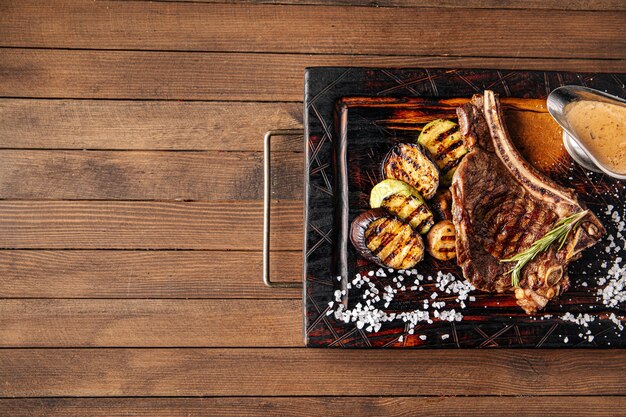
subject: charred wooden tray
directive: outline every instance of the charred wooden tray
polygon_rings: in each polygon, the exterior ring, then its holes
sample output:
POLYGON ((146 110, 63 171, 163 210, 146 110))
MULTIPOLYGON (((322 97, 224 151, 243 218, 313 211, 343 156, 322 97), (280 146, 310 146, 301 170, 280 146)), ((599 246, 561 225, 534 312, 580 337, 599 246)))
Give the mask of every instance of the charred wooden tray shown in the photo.
MULTIPOLYGON (((626 75, 492 70, 312 68, 306 71, 305 122, 307 142, 306 221, 304 304, 305 314, 304 328, 307 347, 621 347, 626 346, 626 332, 622 332, 619 319, 626 317, 626 305, 610 307, 599 301, 598 292, 618 256, 623 256, 624 242, 617 228, 626 215, 624 206, 625 184, 603 175, 589 172, 575 164, 563 148, 560 128, 547 113, 545 99, 550 91, 558 86, 572 84, 584 85, 626 98, 626 75), (559 183, 574 188, 607 228, 607 236, 568 268, 572 286, 560 299, 550 302, 545 310, 535 316, 526 316, 510 294, 492 294, 475 291, 462 303, 441 291, 437 300, 431 299, 437 280, 417 282, 415 276, 388 272, 363 260, 347 240, 347 230, 354 217, 367 208, 370 189, 380 180, 380 161, 390 147, 397 142, 414 142, 424 124, 436 118, 455 118, 455 108, 483 89, 495 90, 502 99, 506 121, 513 139, 525 158, 541 171, 559 183), (377 289, 393 287, 398 289, 392 301, 377 303, 386 313, 399 315, 423 308, 423 300, 442 301, 464 317, 459 321, 449 321, 434 317, 432 322, 420 322, 411 326, 401 320, 383 323, 375 328, 355 322, 345 323, 336 312, 338 307, 350 309, 362 302, 370 284, 358 287, 357 274, 367 277, 377 289)), ((460 269, 452 262, 443 263, 429 258, 416 267, 422 277, 435 276, 439 270, 463 281, 460 269)))

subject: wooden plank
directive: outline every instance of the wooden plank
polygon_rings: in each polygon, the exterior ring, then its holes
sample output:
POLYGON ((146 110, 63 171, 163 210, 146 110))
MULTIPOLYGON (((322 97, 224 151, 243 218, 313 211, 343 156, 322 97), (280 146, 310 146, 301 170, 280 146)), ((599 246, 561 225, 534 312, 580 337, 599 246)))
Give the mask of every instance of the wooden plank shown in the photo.
POLYGON ((260 348, 254 349, 196 349, 110 349, 0 349, 0 396, 188 396, 363 395, 535 395, 538 391, 545 395, 623 395, 626 389, 626 352, 618 350, 593 351, 589 350, 558 351, 554 350, 470 350, 459 353, 438 350, 406 351, 396 355, 384 350, 353 350, 289 348, 283 349, 260 348), (398 383, 401 377, 410 378, 410 382, 398 383))
POLYGON ((262 54, 151 52, 14 49, 0 49, 0 96, 9 97, 145 99, 161 99, 303 101, 304 68, 308 66, 411 67, 447 67, 562 70, 605 72, 623 71, 626 61, 620 60, 532 59, 514 58, 381 56, 262 54))
MULTIPOLYGON (((114 149, 127 150, 189 150, 260 151, 263 147, 263 136, 268 130, 302 128, 302 105, 297 103, 233 102, 205 102, 69 100, 46 100, 0 99, 0 148, 114 149)), ((272 141, 273 149, 284 151, 304 151, 302 136, 275 136, 272 141)))
POLYGON ((0 347, 230 347, 290 347, 303 346, 302 325, 302 300, 296 300, 146 300, 57 300, 35 299, 21 300, 5 299, 0 301, 0 347))
MULTIPOLYGON (((430 7, 449 8, 457 8, 532 9, 577 10, 603 10, 607 11, 616 10, 626 10, 626 4, 620 0, 575 0, 566 2, 559 0, 442 0, 378 0, 374 2, 370 0, 231 0, 231 2, 261 4, 285 4, 343 6, 395 7, 416 8, 430 7)), ((196 2, 215 3, 221 3, 225 0, 192 0, 196 2)), ((190 2, 191 0, 132 0, 136 1, 163 1, 190 2)))
MULTIPOLYGON (((260 250, 262 246, 262 201, 163 202, 91 201, 5 201, 0 201, 0 248, 26 249, 30 248, 43 249, 194 249, 217 250, 260 250), (231 214, 235 208, 238 214, 231 214)), ((273 250, 300 250, 303 245, 303 201, 282 200, 273 205, 271 240, 273 250)))
MULTIPOLYGON (((262 261, 261 252, 221 251, 145 251, 73 250, 48 251, 30 250, 6 250, 0 252, 0 298, 14 297, 21 298, 176 298, 285 298, 302 299, 301 289, 268 288, 261 281, 262 261)), ((299 251, 294 252, 271 252, 271 276, 273 281, 302 282, 303 253, 299 251)))
POLYGON ((61 417, 78 416, 126 417, 130 415, 142 415, 154 417, 222 416, 226 417, 245 415, 251 417, 281 416, 308 417, 337 415, 346 416, 359 416, 374 415, 391 417, 410 416, 420 417, 447 416, 493 416, 504 417, 508 416, 545 417, 547 409, 552 417, 572 417, 621 416, 626 405, 626 397, 560 396, 556 397, 327 397, 241 397, 219 398, 62 398, 0 399, 0 414, 16 417, 61 417))
POLYGON ((60 1, 46 7, 34 0, 15 0, 5 2, 0 18, 0 46, 31 47, 170 50, 232 52, 328 53, 420 55, 511 56, 512 44, 518 57, 605 58, 626 58, 626 37, 623 30, 626 14, 618 11, 590 12, 547 10, 465 9, 449 8, 444 11, 434 8, 417 8, 409 12, 395 8, 303 6, 296 5, 167 3, 88 1, 60 1))
MULTIPOLYGON (((191 152, 99 151, 17 150, 0 150, 0 199, 92 199, 115 200, 254 200, 263 198, 263 154, 259 152, 234 152, 212 151, 191 152)), ((272 197, 278 199, 303 199, 304 165, 304 153, 273 152, 271 156, 272 164, 272 197)))

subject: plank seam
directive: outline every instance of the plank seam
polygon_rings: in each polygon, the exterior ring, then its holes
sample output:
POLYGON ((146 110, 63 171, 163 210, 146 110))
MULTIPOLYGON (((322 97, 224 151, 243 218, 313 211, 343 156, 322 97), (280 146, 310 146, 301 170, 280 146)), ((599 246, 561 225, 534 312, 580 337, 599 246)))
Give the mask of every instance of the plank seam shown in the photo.
POLYGON ((341 395, 241 395, 201 395, 195 396, 191 395, 175 396, 88 396, 14 396, 8 397, 4 396, 0 396, 1 400, 44 399, 54 398, 58 399, 140 399, 144 398, 151 399, 185 399, 208 398, 267 398, 278 399, 283 398, 287 399, 292 398, 391 398, 397 399, 406 398, 560 398, 591 398, 614 397, 619 398, 626 397, 626 394, 554 394, 532 395, 494 394, 474 395, 470 394, 446 395, 430 395, 426 394, 416 395, 395 395, 391 394, 381 395, 374 394, 356 395, 343 394, 341 395))
MULTIPOLYGON (((370 5, 346 4, 306 3, 298 4, 283 2, 261 2, 252 4, 256 5, 261 4, 269 6, 327 7, 334 7, 376 9, 434 9, 436 10, 441 9, 480 10, 515 10, 534 11, 538 10, 545 11, 591 12, 611 12, 611 10, 605 9, 587 9, 547 8, 509 7, 468 7, 448 5, 434 6, 419 6, 397 5, 379 5, 376 1, 372 1, 370 5)), ((164 0, 109 0, 112 2, 124 2, 129 3, 133 2, 144 3, 148 2, 165 3, 196 4, 232 4, 227 1, 213 1, 209 2, 205 1, 183 0, 184 1, 164 0)))
MULTIPOLYGON (((387 54, 355 53, 307 52, 254 51, 220 50, 180 50, 176 49, 166 50, 155 49, 97 48, 50 47, 36 46, 29 47, 24 46, 0 45, 0 50, 6 49, 11 50, 15 49, 22 50, 71 51, 114 52, 168 53, 210 54, 247 55, 306 56, 304 57, 318 56, 361 57, 377 57, 386 58, 401 57, 424 58, 443 58, 452 59, 456 58, 485 59, 514 59, 518 61, 548 59, 558 61, 578 60, 589 61, 606 61, 610 62, 621 61, 626 61, 626 58, 588 57, 578 57, 574 56, 562 57, 554 57, 549 55, 533 56, 487 55, 434 54, 387 54)), ((428 66, 428 68, 437 68, 432 66, 428 66)))
POLYGON ((270 104, 274 103, 279 104, 303 104, 303 102, 299 100, 258 100, 260 99, 251 100, 233 99, 235 100, 219 99, 177 99, 155 98, 100 98, 96 97, 92 98, 84 97, 46 97, 24 96, 0 96, 0 100, 30 100, 53 101, 91 101, 98 102, 102 101, 121 102, 178 102, 185 103, 189 102, 208 103, 257 103, 270 104))

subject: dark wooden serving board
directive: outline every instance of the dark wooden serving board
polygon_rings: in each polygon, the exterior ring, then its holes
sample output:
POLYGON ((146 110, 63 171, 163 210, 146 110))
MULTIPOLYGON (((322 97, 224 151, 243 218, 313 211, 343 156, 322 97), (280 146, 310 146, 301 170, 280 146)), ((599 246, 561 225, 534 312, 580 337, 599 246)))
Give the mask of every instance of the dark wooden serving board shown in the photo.
MULTIPOLYGON (((511 136, 526 159, 541 171, 556 181, 573 188, 604 223, 610 235, 616 233, 615 226, 604 212, 610 203, 624 216, 625 184, 602 175, 591 173, 573 163, 563 148, 561 139, 562 131, 547 113, 545 98, 552 89, 567 84, 587 85, 626 98, 625 75, 492 70, 313 68, 306 72, 305 121, 307 139, 307 179, 305 271, 305 338, 308 346, 317 347, 580 347, 626 347, 626 332, 622 333, 607 317, 611 312, 620 317, 626 316, 624 309, 609 309, 596 300, 597 279, 605 275, 617 253, 605 253, 607 239, 602 240, 568 268, 573 287, 558 300, 550 303, 544 312, 534 317, 526 316, 510 294, 491 294, 474 291, 475 300, 462 310, 463 321, 422 323, 410 335, 402 322, 385 323, 378 332, 370 332, 336 320, 328 305, 337 289, 346 291, 342 301, 349 306, 361 301, 361 290, 345 288, 357 272, 363 274, 379 268, 364 261, 345 239, 345 231, 354 217, 368 207, 368 198, 372 185, 381 180, 379 164, 387 149, 395 143, 414 141, 425 123, 436 118, 455 118, 455 108, 475 94, 489 88, 500 94, 511 136), (589 326, 593 340, 586 335, 586 328, 560 318, 567 312, 575 315, 587 313, 597 318, 589 326), (347 176, 338 175, 345 168, 347 176), (423 341, 418 335, 428 336, 423 341)), ((411 311, 434 290, 425 284, 423 293, 408 291, 398 294, 388 309, 394 312, 411 311)), ((423 273, 449 272, 461 279, 461 272, 453 262, 444 263, 428 258, 416 267, 423 273)), ((390 284, 391 277, 372 277, 378 288, 390 284)))

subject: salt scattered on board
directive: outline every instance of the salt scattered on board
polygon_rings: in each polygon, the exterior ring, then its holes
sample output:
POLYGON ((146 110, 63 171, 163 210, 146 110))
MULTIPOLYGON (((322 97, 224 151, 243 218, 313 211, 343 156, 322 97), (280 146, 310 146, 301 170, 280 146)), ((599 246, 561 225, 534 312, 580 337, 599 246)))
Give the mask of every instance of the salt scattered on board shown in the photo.
MULTIPOLYGON (((388 277, 387 273, 382 268, 375 271, 370 271, 366 274, 357 274, 351 282, 352 287, 365 289, 362 296, 364 303, 359 302, 349 310, 344 304, 338 304, 334 310, 330 310, 337 320, 347 323, 355 323, 356 327, 367 332, 378 332, 384 323, 397 322, 403 322, 407 328, 408 334, 413 334, 416 326, 421 322, 432 323, 436 320, 453 322, 462 320, 463 314, 455 308, 445 311, 446 302, 442 300, 430 304, 424 299, 423 308, 397 313, 384 311, 378 305, 382 299, 383 308, 388 308, 398 293, 409 291, 423 291, 423 287, 418 284, 425 281, 435 281, 435 287, 443 293, 455 296, 454 301, 458 304, 458 310, 462 310, 466 305, 464 301, 469 299, 468 294, 475 289, 469 282, 458 278, 452 274, 439 271, 435 276, 423 276, 416 270, 395 271, 399 274, 391 279, 395 286, 387 284, 381 291, 369 277, 388 277), (406 286, 401 284, 407 276, 416 276, 412 286, 406 286)), ((343 291, 338 290, 334 293, 336 302, 340 301, 343 291)), ((434 292, 430 295, 433 300, 437 297, 438 293, 434 292)), ((420 335, 420 339, 425 340, 426 336, 420 335)), ((389 269, 388 273, 394 272, 389 269)), ((329 308, 334 307, 329 304, 329 308)))

